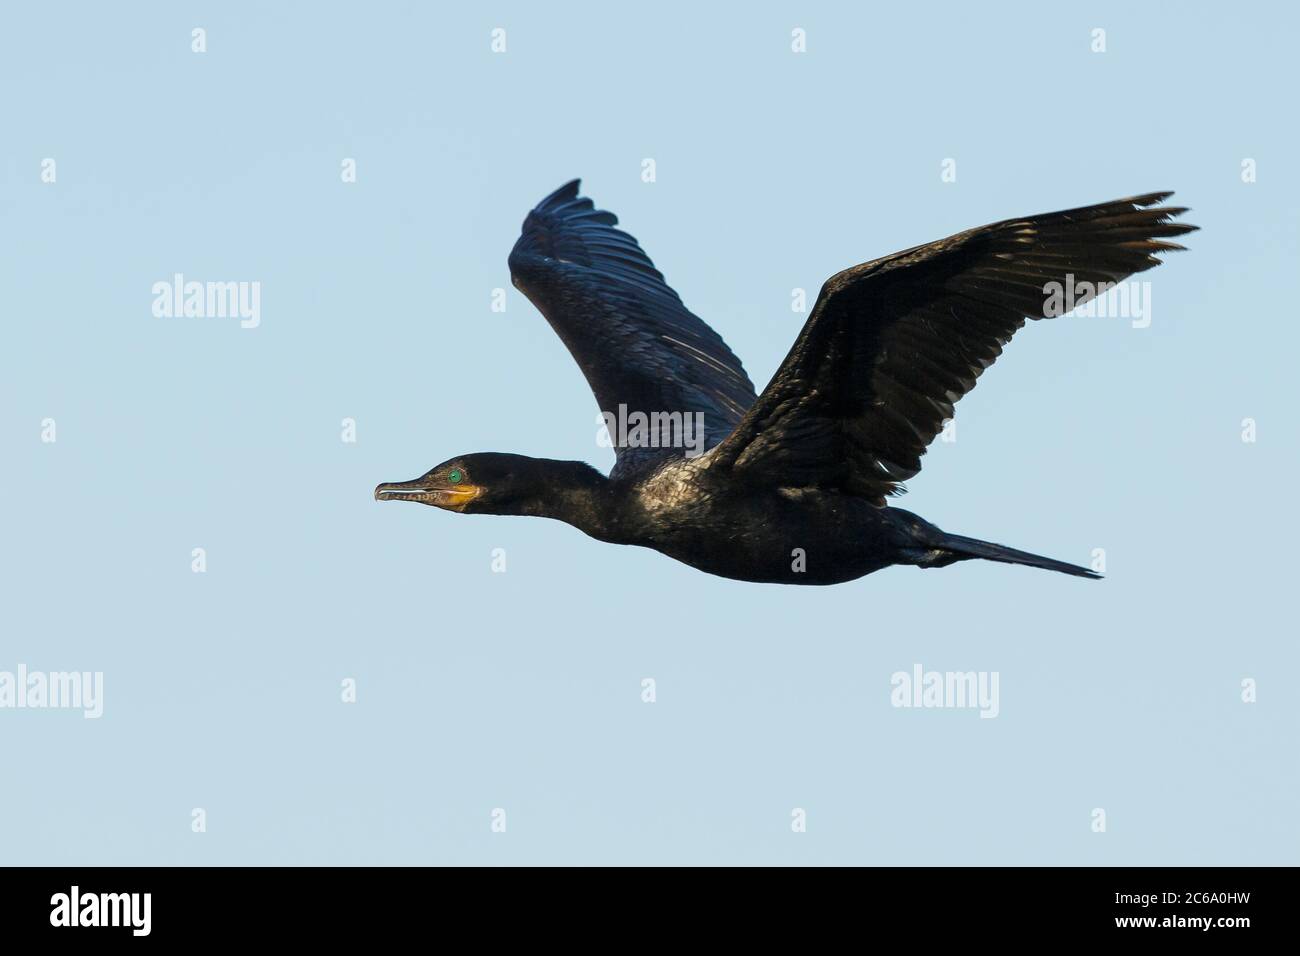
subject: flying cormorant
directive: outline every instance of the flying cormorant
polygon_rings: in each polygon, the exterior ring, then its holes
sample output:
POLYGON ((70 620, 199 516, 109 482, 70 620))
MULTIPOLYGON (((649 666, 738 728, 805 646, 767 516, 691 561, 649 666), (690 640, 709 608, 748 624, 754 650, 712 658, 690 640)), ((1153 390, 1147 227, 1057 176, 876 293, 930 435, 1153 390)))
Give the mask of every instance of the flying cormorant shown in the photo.
POLYGON ((1184 248, 1167 240, 1197 228, 1172 221, 1184 208, 1157 206, 1172 194, 1160 192, 1059 212, 997 222, 846 269, 827 280, 793 347, 760 397, 723 339, 689 310, 613 214, 595 209, 573 180, 547 197, 529 214, 508 260, 514 284, 538 307, 580 366, 615 437, 616 462, 608 477, 585 463, 481 452, 451 458, 412 481, 379 484, 376 499, 413 501, 456 512, 539 516, 563 520, 600 541, 648 547, 706 572, 745 581, 802 584, 838 584, 895 564, 936 567, 977 558, 1098 578, 1086 568, 945 531, 885 500, 921 469, 921 457, 965 395, 1026 320, 1052 316, 1161 261, 1156 254, 1184 248), (1062 309, 1052 289, 1084 290, 1062 309), (692 421, 703 429, 690 444, 680 439, 692 421))

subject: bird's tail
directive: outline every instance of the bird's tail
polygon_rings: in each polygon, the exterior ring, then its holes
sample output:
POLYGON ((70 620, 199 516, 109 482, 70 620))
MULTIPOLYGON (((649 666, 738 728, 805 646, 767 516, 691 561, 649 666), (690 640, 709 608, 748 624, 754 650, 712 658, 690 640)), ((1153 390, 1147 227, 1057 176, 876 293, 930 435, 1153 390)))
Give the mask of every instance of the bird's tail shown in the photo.
POLYGON ((940 558, 934 566, 976 558, 1011 564, 1029 566, 1077 576, 1097 579, 1103 576, 1087 568, 973 538, 943 533, 941 540, 935 543, 936 547, 952 555, 946 560, 940 558))

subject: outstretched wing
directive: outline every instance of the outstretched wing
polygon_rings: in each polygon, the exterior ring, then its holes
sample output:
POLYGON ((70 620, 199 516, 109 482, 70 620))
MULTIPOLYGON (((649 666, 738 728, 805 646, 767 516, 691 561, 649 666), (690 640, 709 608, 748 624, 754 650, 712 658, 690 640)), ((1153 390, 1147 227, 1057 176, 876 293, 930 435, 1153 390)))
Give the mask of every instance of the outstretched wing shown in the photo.
POLYGON ((1184 247, 1165 240, 1197 228, 1170 221, 1185 208, 1152 208, 1173 194, 1165 192, 988 225, 845 270, 826 282, 802 331, 777 373, 737 428, 713 453, 713 464, 779 487, 828 487, 883 503, 886 495, 901 493, 900 483, 920 472, 922 455, 962 398, 1025 321, 1057 314, 1093 297, 1084 293, 1072 303, 1051 296, 1050 282, 1065 290, 1118 281, 1161 263, 1155 254, 1184 247))
POLYGON ((548 196, 528 215, 508 260, 513 282, 543 314, 581 368, 602 410, 629 424, 626 444, 619 445, 620 435, 612 435, 617 457, 614 474, 666 457, 683 455, 682 447, 662 447, 665 436, 637 430, 637 413, 695 443, 698 434, 679 430, 701 421, 705 438, 701 450, 712 447, 729 435, 757 396, 741 364, 719 335, 687 309, 632 236, 616 228, 617 218, 611 213, 594 209, 590 199, 578 197, 579 181, 575 179, 548 196))

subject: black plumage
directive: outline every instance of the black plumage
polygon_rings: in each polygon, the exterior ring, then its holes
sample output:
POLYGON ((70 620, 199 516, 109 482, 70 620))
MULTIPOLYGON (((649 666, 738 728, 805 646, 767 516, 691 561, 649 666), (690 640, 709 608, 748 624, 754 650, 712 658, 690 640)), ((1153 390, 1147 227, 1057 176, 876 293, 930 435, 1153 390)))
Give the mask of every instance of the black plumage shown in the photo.
POLYGON ((1095 577, 1085 568, 946 532, 885 500, 921 469, 921 456, 964 396, 1024 322, 1051 313, 1050 283, 1089 289, 1089 294, 1159 264, 1158 254, 1183 248, 1169 239, 1197 228, 1172 220, 1186 209, 1160 205, 1171 193, 1154 193, 1092 206, 995 223, 847 269, 826 281, 795 345, 758 398, 740 362, 716 333, 686 308, 632 236, 616 228, 617 218, 579 197, 576 179, 543 200, 528 216, 509 260, 513 282, 540 309, 580 366, 603 412, 698 415, 703 424, 702 454, 641 439, 616 446, 616 463, 608 478, 584 464, 486 452, 448 460, 414 481, 379 485, 376 498, 419 501, 455 511, 546 516, 566 521, 602 541, 647 546, 710 573, 751 581, 826 584, 850 580, 892 564, 938 567, 974 557, 1095 577))
MULTIPOLYGON (((508 261, 513 283, 538 307, 582 369, 602 411, 617 413, 619 406, 646 413, 654 411, 701 412, 709 448, 729 434, 756 398, 755 391, 739 360, 715 331, 688 310, 632 236, 615 228, 618 219, 611 213, 594 209, 590 199, 578 197, 579 180, 573 180, 547 197, 528 215, 508 261)), ((657 458, 659 449, 616 447, 615 478, 657 458)))

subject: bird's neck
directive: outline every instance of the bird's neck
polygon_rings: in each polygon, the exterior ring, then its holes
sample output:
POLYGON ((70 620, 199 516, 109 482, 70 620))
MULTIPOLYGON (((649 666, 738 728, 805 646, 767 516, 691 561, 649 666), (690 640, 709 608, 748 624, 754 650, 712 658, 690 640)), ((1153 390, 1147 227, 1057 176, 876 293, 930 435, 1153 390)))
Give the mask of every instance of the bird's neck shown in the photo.
POLYGON ((584 462, 537 460, 537 493, 519 499, 511 513, 556 519, 567 523, 600 540, 613 540, 617 538, 618 516, 616 491, 609 479, 584 462))

